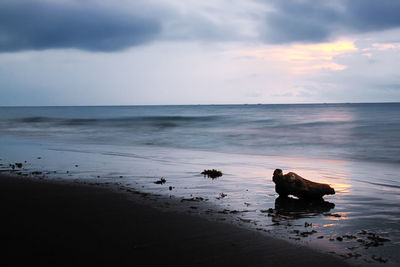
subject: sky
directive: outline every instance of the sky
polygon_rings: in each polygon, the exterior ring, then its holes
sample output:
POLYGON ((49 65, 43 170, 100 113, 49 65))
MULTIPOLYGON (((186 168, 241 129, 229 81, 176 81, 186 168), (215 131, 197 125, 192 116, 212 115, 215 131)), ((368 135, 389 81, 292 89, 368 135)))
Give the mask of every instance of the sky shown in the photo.
POLYGON ((49 105, 147 105, 202 104, 253 104, 366 102, 400 102, 400 0, 216 0, 210 1, 192 0, 0 0, 0 106, 49 105))

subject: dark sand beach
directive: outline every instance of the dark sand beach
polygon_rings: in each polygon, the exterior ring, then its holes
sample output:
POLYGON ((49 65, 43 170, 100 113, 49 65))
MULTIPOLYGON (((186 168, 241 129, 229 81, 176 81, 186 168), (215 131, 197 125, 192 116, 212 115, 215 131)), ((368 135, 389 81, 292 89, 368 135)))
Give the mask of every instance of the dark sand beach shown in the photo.
POLYGON ((48 264, 55 266, 111 265, 116 266, 158 266, 162 265, 189 266, 345 266, 348 265, 336 257, 301 247, 226 223, 210 221, 204 218, 179 212, 165 211, 150 206, 137 200, 127 199, 126 195, 105 188, 78 184, 72 182, 62 183, 1 175, 0 180, 0 198, 2 217, 0 231, 0 237, 4 246, 2 253, 2 261, 11 263, 7 266, 30 266, 48 264))

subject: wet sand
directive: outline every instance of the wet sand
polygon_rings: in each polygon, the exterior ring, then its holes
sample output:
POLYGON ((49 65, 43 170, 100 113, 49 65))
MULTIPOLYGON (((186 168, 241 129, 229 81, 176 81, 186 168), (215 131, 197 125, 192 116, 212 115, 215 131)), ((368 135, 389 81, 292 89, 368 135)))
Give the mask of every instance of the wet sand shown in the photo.
POLYGON ((61 183, 0 175, 0 205, 1 209, 0 238, 5 248, 2 252, 2 262, 10 262, 10 266, 27 266, 49 264, 53 266, 74 266, 95 265, 132 266, 136 265, 157 266, 165 265, 188 266, 347 266, 341 259, 259 234, 227 223, 210 221, 204 218, 178 212, 164 211, 150 207, 148 203, 127 199, 126 195, 104 188, 72 183, 61 183))

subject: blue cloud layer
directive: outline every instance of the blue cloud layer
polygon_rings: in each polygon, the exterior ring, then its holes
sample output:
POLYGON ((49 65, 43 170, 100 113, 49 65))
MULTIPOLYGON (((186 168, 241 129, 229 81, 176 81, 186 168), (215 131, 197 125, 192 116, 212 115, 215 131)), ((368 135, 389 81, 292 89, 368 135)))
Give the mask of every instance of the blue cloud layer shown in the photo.
POLYGON ((161 23, 155 19, 143 17, 104 7, 82 3, 78 5, 52 2, 12 1, 0 2, 0 51, 40 50, 54 48, 75 48, 84 50, 99 51, 110 51, 119 50, 128 47, 145 43, 151 40, 161 32, 161 23))
MULTIPOLYGON (((1 0, 0 5, 0 52, 12 52, 24 50, 37 50, 63 48, 73 48, 92 51, 114 51, 160 39, 175 40, 227 41, 245 41, 247 37, 229 23, 242 19, 229 9, 230 2, 221 2, 222 7, 212 10, 197 10, 195 5, 183 12, 169 2, 157 1, 107 1, 108 9, 101 0, 80 1, 68 0, 59 1, 41 0, 1 0), (222 22, 219 17, 230 18, 222 22)), ((252 0, 260 4, 266 4, 273 11, 251 10, 243 11, 247 22, 253 25, 258 25, 259 41, 267 43, 316 42, 326 41, 330 38, 348 34, 383 30, 400 27, 400 0, 334 0, 330 1, 312 0, 252 0)), ((179 4, 190 6, 191 2, 183 3, 176 0, 179 4)))
POLYGON ((309 0, 286 0, 284 1, 278 0, 262 1, 275 9, 267 14, 265 22, 261 28, 262 36, 264 41, 272 43, 303 42, 317 42, 324 41, 331 37, 342 34, 367 32, 385 30, 397 27, 400 27, 400 1, 396 0, 343 0, 331 1, 309 0))

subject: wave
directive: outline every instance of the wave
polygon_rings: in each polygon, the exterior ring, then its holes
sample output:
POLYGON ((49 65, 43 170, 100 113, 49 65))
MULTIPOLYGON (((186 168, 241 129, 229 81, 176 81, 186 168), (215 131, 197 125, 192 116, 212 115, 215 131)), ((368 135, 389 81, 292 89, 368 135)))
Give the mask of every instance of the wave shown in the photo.
POLYGON ((49 139, 53 138, 67 142, 76 142, 98 144, 161 146, 195 149, 205 149, 238 153, 265 154, 275 155, 282 153, 297 155, 307 154, 319 157, 346 158, 368 161, 400 162, 400 145, 398 137, 400 130, 400 106, 353 106, 348 107, 342 105, 339 110, 334 106, 253 106, 249 107, 233 106, 137 107, 99 107, 43 108, 39 109, 29 108, 17 108, 10 110, 0 109, 0 135, 35 137, 45 136, 49 139))
POLYGON ((27 127, 30 123, 34 126, 38 124, 48 124, 56 126, 105 126, 110 127, 115 126, 119 127, 142 126, 173 127, 181 126, 190 124, 201 123, 212 123, 222 118, 222 116, 133 116, 129 117, 101 118, 72 118, 38 117, 27 117, 13 120, 8 122, 25 124, 27 127))

